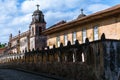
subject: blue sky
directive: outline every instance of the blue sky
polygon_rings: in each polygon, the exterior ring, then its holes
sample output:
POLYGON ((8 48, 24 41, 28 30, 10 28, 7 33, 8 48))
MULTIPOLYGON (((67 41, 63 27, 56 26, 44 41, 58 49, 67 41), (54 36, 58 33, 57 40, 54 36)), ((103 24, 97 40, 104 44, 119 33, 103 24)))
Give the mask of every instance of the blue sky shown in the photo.
POLYGON ((80 13, 80 9, 83 8, 86 15, 89 15, 98 11, 111 7, 120 3, 120 0, 0 0, 0 42, 5 43, 5 42, 7 43, 8 42, 10 33, 14 34, 13 35, 13 36, 17 35, 19 30, 22 32, 28 30, 30 22, 31 22, 31 16, 34 11, 35 9, 36 11, 36 4, 39 4, 40 6, 40 10, 42 10, 45 16, 45 19, 47 23, 47 28, 62 20, 70 21, 77 18, 77 17, 80 13))

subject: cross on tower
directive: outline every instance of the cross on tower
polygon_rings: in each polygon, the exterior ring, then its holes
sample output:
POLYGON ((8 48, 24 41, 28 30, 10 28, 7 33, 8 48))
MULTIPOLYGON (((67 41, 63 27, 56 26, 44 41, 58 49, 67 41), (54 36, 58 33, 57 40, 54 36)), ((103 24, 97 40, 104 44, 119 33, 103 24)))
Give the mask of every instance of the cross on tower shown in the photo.
POLYGON ((83 9, 81 9, 81 14, 83 14, 83 9))
POLYGON ((39 10, 39 6, 41 5, 37 4, 36 7, 37 5, 37 10, 39 10))

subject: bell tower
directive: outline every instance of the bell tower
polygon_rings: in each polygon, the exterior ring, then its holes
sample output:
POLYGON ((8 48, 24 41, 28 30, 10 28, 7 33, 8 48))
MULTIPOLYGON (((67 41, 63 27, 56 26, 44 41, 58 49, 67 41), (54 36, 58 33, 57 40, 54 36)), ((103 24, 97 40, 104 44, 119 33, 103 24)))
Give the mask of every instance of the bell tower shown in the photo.
POLYGON ((32 32, 31 30, 33 36, 38 36, 42 34, 40 33, 46 29, 46 23, 44 19, 44 15, 43 15, 42 11, 39 10, 39 5, 37 5, 37 10, 34 11, 32 17, 31 28, 32 32))
POLYGON ((30 33, 30 47, 31 51, 33 49, 41 48, 45 46, 46 46, 46 37, 42 34, 42 30, 43 32, 46 28, 46 22, 45 21, 43 12, 40 10, 39 9, 39 5, 35 5, 37 6, 37 8, 33 13, 32 17, 32 21, 30 25, 30 31, 29 29, 30 33))

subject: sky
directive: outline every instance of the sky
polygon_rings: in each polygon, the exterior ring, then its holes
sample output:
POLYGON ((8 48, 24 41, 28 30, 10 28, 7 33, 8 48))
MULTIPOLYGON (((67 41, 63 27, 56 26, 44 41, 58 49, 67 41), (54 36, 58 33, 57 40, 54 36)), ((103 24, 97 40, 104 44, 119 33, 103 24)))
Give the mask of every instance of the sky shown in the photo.
POLYGON ((118 4, 120 4, 120 0, 0 0, 0 42, 3 43, 8 43, 9 39, 9 35, 12 33, 13 36, 18 35, 18 32, 20 29, 21 33, 27 31, 31 22, 32 18, 32 13, 37 9, 36 6, 38 3, 40 6, 39 10, 40 9, 43 13, 45 18, 45 20, 47 23, 46 27, 48 28, 58 22, 62 20, 64 20, 68 22, 73 20, 76 19, 81 12, 79 11, 82 9, 84 9, 84 14, 89 15, 98 11, 100 11, 110 7, 114 6, 118 4))

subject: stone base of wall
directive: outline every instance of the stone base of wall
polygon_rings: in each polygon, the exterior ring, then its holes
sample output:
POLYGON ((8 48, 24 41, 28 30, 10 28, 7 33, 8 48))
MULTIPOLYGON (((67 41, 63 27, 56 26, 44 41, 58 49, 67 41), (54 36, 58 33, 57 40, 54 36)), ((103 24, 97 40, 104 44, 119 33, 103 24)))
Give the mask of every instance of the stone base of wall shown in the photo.
POLYGON ((13 63, 9 64, 9 67, 8 64, 3 66, 7 66, 9 68, 20 68, 25 70, 34 71, 40 73, 38 72, 42 73, 46 73, 47 74, 59 76, 64 78, 68 80, 99 80, 101 79, 97 79, 97 78, 94 72, 93 68, 92 68, 89 66, 83 63, 37 63, 39 64, 28 63, 16 64, 15 66, 15 62, 13 66, 12 64, 13 63))

